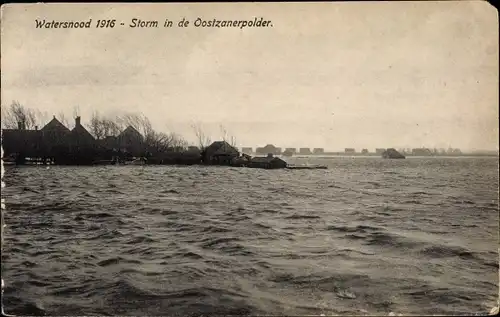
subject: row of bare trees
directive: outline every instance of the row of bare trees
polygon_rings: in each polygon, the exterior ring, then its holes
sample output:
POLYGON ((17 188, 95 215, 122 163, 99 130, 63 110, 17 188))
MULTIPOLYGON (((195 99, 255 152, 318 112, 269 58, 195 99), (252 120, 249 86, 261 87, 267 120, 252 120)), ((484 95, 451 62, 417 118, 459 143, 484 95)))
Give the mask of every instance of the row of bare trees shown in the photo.
MULTIPOLYGON (((197 141, 198 147, 202 150, 203 150, 212 143, 211 138, 211 137, 206 135, 202 128, 200 123, 196 123, 198 124, 192 124, 191 126, 195 134, 197 141)), ((231 146, 236 147, 236 139, 233 135, 229 136, 228 132, 224 126, 220 125, 220 129, 221 133, 222 141, 224 141, 231 145, 231 146)))
POLYGON ((33 129, 39 124, 40 120, 43 115, 41 112, 30 109, 25 107, 18 102, 14 100, 9 107, 1 106, 1 125, 2 129, 16 129, 20 126, 25 129, 33 129))
MULTIPOLYGON (((108 136, 118 136, 126 127, 131 126, 143 135, 146 146, 150 152, 157 153, 174 149, 181 150, 187 148, 188 142, 180 135, 174 132, 167 133, 158 131, 154 129, 149 119, 144 114, 128 113, 122 115, 108 116, 103 115, 96 111, 92 114, 89 122, 85 125, 88 130, 98 141, 108 136)), ((43 126, 48 120, 49 116, 45 113, 31 109, 22 105, 17 101, 13 101, 10 106, 1 108, 1 125, 2 129, 16 129, 20 126, 25 129, 33 129, 37 126, 43 126)), ((200 150, 203 150, 212 143, 211 137, 204 132, 200 123, 196 123, 191 125, 196 137, 196 143, 200 150)), ((236 146, 236 139, 232 136, 228 136, 227 130, 221 125, 220 127, 222 139, 233 146, 236 146)), ((60 112, 56 117, 63 124, 71 129, 73 126, 73 120, 68 120, 64 113, 60 112)), ((73 117, 79 116, 80 112, 78 107, 73 107, 73 117)))
MULTIPOLYGON (((47 122, 49 117, 48 113, 26 107, 22 105, 17 101, 13 101, 9 106, 1 106, 1 129, 16 129, 20 127, 30 130, 38 126, 41 126, 47 122)), ((73 127, 73 121, 68 119, 64 113, 65 112, 60 112, 57 116, 58 120, 70 129, 73 127)), ((73 115, 75 117, 79 115, 79 108, 74 106, 73 115)))

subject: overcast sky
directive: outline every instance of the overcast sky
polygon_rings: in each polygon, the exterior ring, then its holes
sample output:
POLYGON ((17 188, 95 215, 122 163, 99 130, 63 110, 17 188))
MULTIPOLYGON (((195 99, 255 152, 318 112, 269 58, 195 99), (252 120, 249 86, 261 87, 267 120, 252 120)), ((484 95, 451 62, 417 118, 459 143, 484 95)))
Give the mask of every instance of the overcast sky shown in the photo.
POLYGON ((63 111, 71 117, 74 107, 79 107, 84 124, 96 109, 103 114, 123 112, 143 112, 158 130, 178 132, 193 142, 192 122, 201 122, 206 133, 218 140, 221 124, 235 137, 239 146, 263 146, 269 143, 283 147, 323 147, 327 149, 391 147, 458 147, 462 149, 498 149, 498 37, 498 15, 494 7, 483 1, 426 2, 281 3, 199 4, 94 4, 90 5, 20 4, 4 6, 2 11, 1 80, 2 106, 9 105, 13 100, 51 115, 63 111), (179 21, 182 17, 192 21, 199 17, 206 19, 250 19, 262 17, 273 22, 270 28, 162 28, 164 20, 179 21), (91 29, 35 29, 35 19, 66 21, 93 20, 91 29), (159 21, 161 27, 154 29, 133 29, 128 27, 132 18, 159 21), (126 25, 110 29, 95 29, 95 22, 100 19, 116 19, 126 25))

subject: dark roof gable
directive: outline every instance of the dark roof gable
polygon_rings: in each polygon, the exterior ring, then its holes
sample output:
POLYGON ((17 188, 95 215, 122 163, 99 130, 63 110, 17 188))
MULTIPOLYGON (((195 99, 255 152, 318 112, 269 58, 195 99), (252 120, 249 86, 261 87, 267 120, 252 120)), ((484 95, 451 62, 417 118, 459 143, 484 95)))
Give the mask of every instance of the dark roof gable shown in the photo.
POLYGON ((70 130, 65 126, 59 121, 59 119, 58 121, 54 115, 53 119, 42 128, 41 131, 46 132, 44 131, 55 130, 62 132, 70 132, 70 130))
POLYGON ((95 138, 81 125, 76 125, 71 132, 72 134, 77 136, 79 137, 83 137, 88 139, 95 140, 95 138))
POLYGON ((119 137, 126 135, 136 135, 141 137, 141 138, 143 137, 141 133, 136 129, 132 126, 130 124, 127 128, 120 133, 119 137))
POLYGON ((231 152, 229 151, 235 152, 239 152, 238 149, 235 148, 225 141, 215 141, 209 146, 204 150, 211 153, 222 152, 231 152))

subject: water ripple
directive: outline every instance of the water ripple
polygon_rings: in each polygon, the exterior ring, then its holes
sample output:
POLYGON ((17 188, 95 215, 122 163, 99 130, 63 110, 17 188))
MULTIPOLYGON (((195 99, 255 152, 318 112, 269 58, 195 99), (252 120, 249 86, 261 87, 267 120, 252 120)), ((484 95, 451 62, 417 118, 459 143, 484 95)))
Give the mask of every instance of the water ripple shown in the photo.
POLYGON ((271 171, 240 168, 155 166, 137 167, 52 167, 48 170, 36 167, 8 167, 4 180, 8 186, 1 192, 7 207, 5 241, 2 256, 2 275, 6 282, 4 305, 6 313, 21 315, 164 315, 180 316, 235 315, 403 314, 455 314, 487 312, 496 304, 498 293, 498 165, 497 159, 410 159, 399 162, 372 158, 341 159, 335 158, 311 163, 330 165, 328 170, 271 171))

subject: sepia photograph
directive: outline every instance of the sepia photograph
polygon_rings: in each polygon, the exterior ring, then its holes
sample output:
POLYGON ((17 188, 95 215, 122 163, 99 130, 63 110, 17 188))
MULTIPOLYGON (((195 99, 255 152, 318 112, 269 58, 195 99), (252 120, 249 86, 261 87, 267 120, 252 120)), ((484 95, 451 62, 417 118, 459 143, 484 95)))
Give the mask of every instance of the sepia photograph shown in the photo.
POLYGON ((1 220, 1 244, 2 313, 12 316, 320 316, 496 315, 499 310, 499 28, 497 9, 486 1, 348 1, 344 2, 126 3, 5 3, 1 8, 1 153, 2 157, 1 220))

